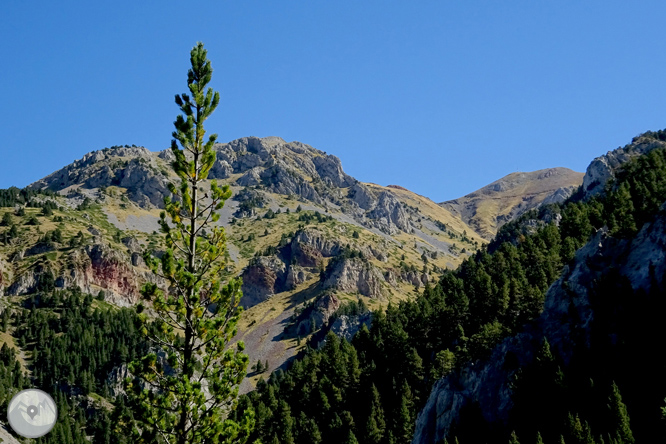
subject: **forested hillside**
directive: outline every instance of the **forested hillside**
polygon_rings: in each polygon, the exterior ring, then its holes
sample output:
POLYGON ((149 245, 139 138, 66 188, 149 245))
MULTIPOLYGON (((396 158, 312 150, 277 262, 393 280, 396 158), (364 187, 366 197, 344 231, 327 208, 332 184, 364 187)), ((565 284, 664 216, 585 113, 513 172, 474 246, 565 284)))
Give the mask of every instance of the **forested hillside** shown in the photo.
POLYGON ((20 309, 5 308, 2 313, 2 332, 12 331, 19 351, 4 342, 0 351, 0 400, 5 418, 8 401, 18 390, 31 387, 38 388, 53 394, 60 416, 53 430, 35 442, 54 444, 81 444, 90 442, 109 444, 127 442, 117 428, 118 424, 111 417, 124 415, 123 397, 114 398, 122 388, 122 378, 112 371, 145 352, 144 339, 135 328, 137 316, 133 309, 112 307, 95 299, 90 295, 84 295, 76 288, 64 292, 48 286, 27 300, 20 309), (25 362, 25 356, 30 356, 30 362, 25 362))
MULTIPOLYGON (((457 371, 474 362, 481 362, 502 339, 525 330, 542 311, 545 292, 566 266, 571 266, 576 252, 596 231, 606 227, 610 236, 629 239, 658 213, 666 197, 666 150, 656 149, 625 164, 614 181, 608 182, 604 196, 581 200, 582 192, 561 206, 554 205, 527 215, 504 228, 498 240, 466 261, 455 271, 445 273, 436 285, 427 288, 414 299, 390 306, 385 313, 375 312, 371 329, 363 328, 350 344, 330 335, 321 350, 311 349, 286 372, 278 372, 241 401, 243 408, 255 408, 259 423, 254 435, 266 443, 411 443, 416 416, 424 405, 435 379, 457 371)), ((515 372, 514 406, 508 423, 488 423, 470 401, 448 437, 449 442, 519 442, 540 442, 590 443, 595 442, 633 443, 635 438, 664 437, 660 413, 666 389, 658 376, 666 369, 647 344, 662 337, 655 315, 663 311, 663 277, 657 275, 648 293, 634 291, 626 279, 609 270, 605 279, 595 284, 593 302, 596 313, 591 344, 571 339, 581 351, 566 366, 544 341, 534 361, 515 372)))

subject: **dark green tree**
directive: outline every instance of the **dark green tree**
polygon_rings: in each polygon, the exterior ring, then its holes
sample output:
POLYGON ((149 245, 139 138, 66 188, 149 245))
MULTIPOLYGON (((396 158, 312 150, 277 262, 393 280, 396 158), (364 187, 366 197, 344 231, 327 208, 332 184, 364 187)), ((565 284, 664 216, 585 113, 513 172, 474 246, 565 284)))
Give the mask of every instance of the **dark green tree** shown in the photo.
POLYGON ((231 279, 225 285, 221 281, 226 243, 225 230, 213 224, 220 218, 218 212, 232 193, 228 185, 220 187, 214 179, 206 187, 205 182, 216 158, 213 148, 217 135, 212 135, 205 141, 204 122, 219 104, 219 94, 207 87, 212 75, 212 67, 202 43, 198 43, 191 51, 187 83, 190 93, 177 95, 175 100, 182 113, 176 119, 171 148, 175 159, 171 165, 181 181, 179 188, 170 183, 171 198, 165 198, 165 210, 161 214, 160 224, 168 248, 160 260, 147 254, 145 260, 155 273, 167 280, 172 290, 164 294, 155 284, 148 284, 141 290, 144 297, 152 301, 156 319, 150 323, 143 313, 143 330, 156 349, 162 350, 165 356, 159 359, 157 351, 150 353, 130 365, 130 370, 140 381, 130 381, 129 385, 136 397, 137 415, 141 422, 134 431, 142 430, 141 439, 146 441, 158 435, 168 443, 191 444, 206 442, 240 443, 245 442, 254 425, 254 412, 247 408, 241 417, 230 418, 237 405, 238 387, 245 375, 249 359, 243 352, 244 346, 240 341, 232 349, 227 346, 235 334, 241 310, 238 306, 242 293, 240 279, 231 279), (202 235, 204 229, 210 233, 206 237, 202 235))
POLYGON ((347 437, 344 442, 344 444, 359 444, 359 443, 356 437, 353 432, 354 431, 349 430, 347 437))
POLYGON ((397 444, 409 444, 412 438, 414 429, 414 405, 412 393, 410 388, 406 381, 402 384, 401 391, 401 396, 400 405, 397 414, 395 428, 395 438, 397 444))
POLYGON ((629 416, 625 405, 622 400, 619 389, 614 382, 612 385, 612 392, 609 398, 609 407, 611 414, 612 421, 616 426, 616 437, 617 441, 626 444, 633 444, 635 441, 630 426, 629 416))
POLYGON ((1 225, 6 226, 11 226, 13 223, 13 217, 11 213, 12 212, 8 212, 4 213, 2 218, 1 225))
POLYGON ((375 385, 373 383, 371 391, 371 404, 370 413, 367 421, 365 433, 365 441, 370 444, 380 444, 385 433, 386 425, 382 406, 379 393, 375 385))

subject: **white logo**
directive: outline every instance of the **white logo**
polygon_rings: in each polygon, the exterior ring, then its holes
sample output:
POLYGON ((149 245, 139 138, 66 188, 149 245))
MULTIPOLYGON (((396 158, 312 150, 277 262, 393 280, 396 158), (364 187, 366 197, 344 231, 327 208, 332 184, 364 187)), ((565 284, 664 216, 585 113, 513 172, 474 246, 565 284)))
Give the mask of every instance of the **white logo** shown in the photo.
POLYGON ((9 404, 8 413, 9 424, 16 433, 24 437, 31 438, 35 438, 40 437, 48 433, 53 427, 57 419, 57 408, 53 399, 46 392, 35 389, 28 389, 20 392, 14 396, 9 404))

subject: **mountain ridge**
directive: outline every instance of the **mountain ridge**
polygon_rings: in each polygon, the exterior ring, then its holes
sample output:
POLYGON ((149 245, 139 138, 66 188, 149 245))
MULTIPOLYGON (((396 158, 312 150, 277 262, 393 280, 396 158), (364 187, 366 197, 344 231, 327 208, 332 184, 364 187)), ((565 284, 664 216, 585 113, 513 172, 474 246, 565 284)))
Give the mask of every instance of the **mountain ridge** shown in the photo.
POLYGON ((459 198, 438 203, 461 218, 465 222, 474 227, 479 234, 488 240, 494 236, 502 225, 526 212, 543 204, 561 202, 570 196, 583 182, 584 173, 580 173, 563 167, 556 167, 527 172, 517 172, 511 173, 473 192, 459 198))
MULTIPOLYGON (((344 172, 339 158, 304 144, 274 137, 261 139, 250 137, 216 145, 217 157, 210 177, 231 185, 233 193, 221 211, 220 224, 227 229, 228 258, 227 275, 242 275, 246 310, 239 326, 252 361, 268 362, 268 371, 282 366, 302 348, 299 337, 311 335, 310 318, 316 318, 318 329, 340 305, 362 298, 375 310, 406 297, 414 290, 434 281, 444 269, 453 268, 485 242, 473 230, 434 202, 405 189, 361 183, 344 172), (299 311, 302 304, 314 304, 315 310, 299 311), (271 331, 275 340, 265 341, 265 331, 271 331), (347 252, 359 257, 336 259, 347 252), (326 280, 320 277, 330 267, 326 280), (372 285, 366 285, 366 278, 372 278, 372 285)), ((116 305, 129 306, 138 302, 138 290, 147 280, 164 285, 152 277, 141 256, 144 250, 159 254, 166 249, 157 233, 160 207, 169 183, 179 180, 169 169, 170 150, 152 152, 143 147, 121 146, 94 151, 30 185, 27 190, 54 193, 33 197, 30 205, 48 204, 54 208, 52 216, 43 216, 38 208, 25 208, 26 216, 19 218, 18 238, 0 249, 0 254, 12 259, 4 265, 3 292, 11 297, 34 293, 46 280, 58 288, 73 284, 116 305), (24 225, 30 217, 37 217, 39 225, 24 225), (59 229, 58 241, 51 237, 59 229)), ((251 389, 253 381, 244 385, 243 390, 251 389)))

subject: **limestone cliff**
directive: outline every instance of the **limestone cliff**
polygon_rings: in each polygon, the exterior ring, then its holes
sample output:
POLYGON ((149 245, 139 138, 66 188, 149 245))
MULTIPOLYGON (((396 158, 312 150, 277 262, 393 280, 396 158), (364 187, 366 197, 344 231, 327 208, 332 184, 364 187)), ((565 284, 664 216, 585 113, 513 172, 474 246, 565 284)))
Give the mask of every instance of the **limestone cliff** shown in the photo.
POLYGON ((356 293, 373 298, 380 298, 384 296, 383 284, 386 282, 381 273, 370 263, 359 258, 351 258, 338 261, 328 271, 328 275, 323 282, 323 289, 335 289, 343 292, 356 293))
POLYGON ((653 150, 653 149, 666 147, 666 142, 655 137, 654 133, 648 132, 638 136, 633 139, 632 143, 609 152, 596 158, 591 162, 586 171, 582 186, 586 197, 590 197, 602 193, 608 180, 613 179, 617 170, 622 167, 620 166, 630 159, 653 150))

